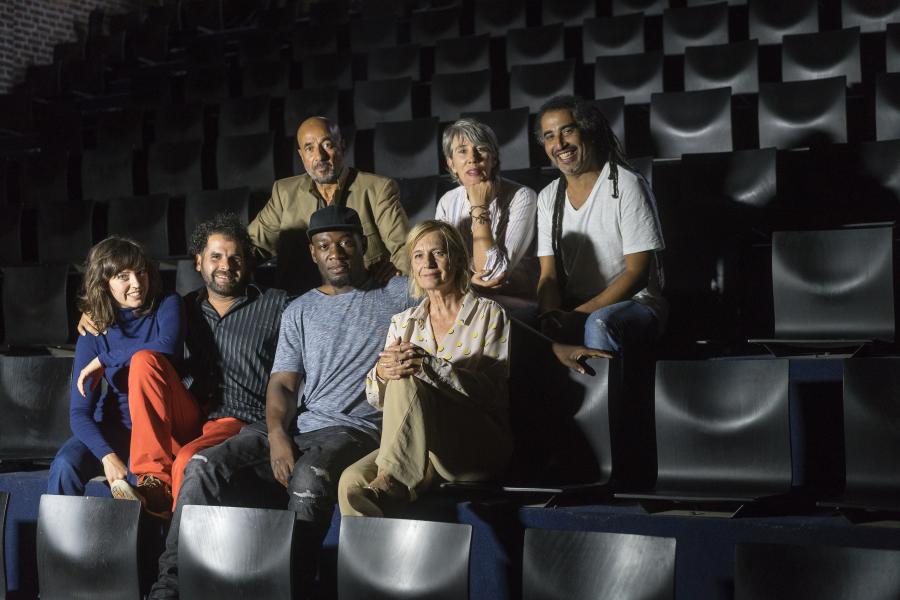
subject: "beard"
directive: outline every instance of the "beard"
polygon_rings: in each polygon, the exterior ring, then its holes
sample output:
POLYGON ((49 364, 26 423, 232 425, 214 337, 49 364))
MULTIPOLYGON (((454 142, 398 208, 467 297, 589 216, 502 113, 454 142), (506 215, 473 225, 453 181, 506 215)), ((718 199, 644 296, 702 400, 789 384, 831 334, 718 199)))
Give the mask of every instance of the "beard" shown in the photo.
POLYGON ((233 277, 232 280, 226 283, 220 283, 216 281, 216 275, 225 273, 221 271, 212 272, 209 276, 204 276, 204 281, 207 288, 217 294, 224 296, 234 296, 242 294, 246 285, 242 277, 233 277))
POLYGON ((326 163, 327 167, 322 175, 319 175, 315 169, 309 170, 307 171, 316 184, 328 185, 337 183, 338 179, 338 172, 333 163, 326 163))

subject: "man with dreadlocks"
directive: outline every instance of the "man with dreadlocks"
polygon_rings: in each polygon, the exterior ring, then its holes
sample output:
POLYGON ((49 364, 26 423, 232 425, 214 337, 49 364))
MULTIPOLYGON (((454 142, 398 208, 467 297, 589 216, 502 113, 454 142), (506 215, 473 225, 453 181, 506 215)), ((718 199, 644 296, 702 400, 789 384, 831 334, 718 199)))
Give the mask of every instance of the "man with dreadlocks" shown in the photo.
POLYGON ((538 252, 540 267, 538 294, 544 332, 555 339, 576 344, 582 343, 589 348, 621 356, 640 353, 653 344, 666 319, 667 305, 660 292, 662 276, 656 253, 664 247, 653 196, 645 179, 628 165, 620 145, 603 114, 592 104, 572 96, 558 96, 546 102, 539 111, 535 131, 549 158, 563 175, 542 190, 538 198, 538 252))

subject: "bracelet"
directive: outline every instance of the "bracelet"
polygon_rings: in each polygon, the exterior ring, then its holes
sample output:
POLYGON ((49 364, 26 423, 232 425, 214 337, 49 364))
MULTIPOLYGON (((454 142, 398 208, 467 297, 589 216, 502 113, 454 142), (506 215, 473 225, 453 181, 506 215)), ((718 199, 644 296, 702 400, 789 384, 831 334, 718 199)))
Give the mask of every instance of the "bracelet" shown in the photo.
POLYGON ((484 225, 490 223, 490 214, 488 208, 483 206, 477 206, 470 209, 469 214, 474 224, 484 225))

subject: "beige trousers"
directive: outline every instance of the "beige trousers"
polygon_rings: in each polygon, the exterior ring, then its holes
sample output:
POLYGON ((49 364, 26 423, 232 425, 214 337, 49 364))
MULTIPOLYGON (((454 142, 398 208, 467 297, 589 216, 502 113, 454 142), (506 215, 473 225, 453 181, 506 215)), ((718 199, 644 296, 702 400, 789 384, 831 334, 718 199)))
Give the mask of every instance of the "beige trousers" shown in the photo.
POLYGON ((365 486, 377 476, 379 469, 384 470, 413 492, 426 490, 435 474, 446 481, 482 481, 498 475, 506 465, 512 452, 512 440, 508 425, 467 400, 446 395, 416 377, 388 381, 386 387, 380 448, 345 469, 338 485, 338 498, 341 514, 345 516, 361 516, 347 501, 347 492, 355 487, 365 486))

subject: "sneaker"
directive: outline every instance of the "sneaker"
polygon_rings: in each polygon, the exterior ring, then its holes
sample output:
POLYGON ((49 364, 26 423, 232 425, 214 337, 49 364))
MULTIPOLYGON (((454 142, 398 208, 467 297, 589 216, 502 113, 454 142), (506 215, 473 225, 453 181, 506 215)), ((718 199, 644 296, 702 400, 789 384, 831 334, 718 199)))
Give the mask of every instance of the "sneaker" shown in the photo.
POLYGON ((165 483, 153 475, 144 475, 139 477, 138 485, 135 491, 141 502, 145 510, 150 514, 160 517, 167 518, 171 516, 171 508, 173 503, 173 499, 170 485, 165 483))
POLYGON ((141 501, 141 499, 133 487, 129 483, 127 480, 122 479, 113 481, 110 487, 113 498, 123 500, 141 501))

